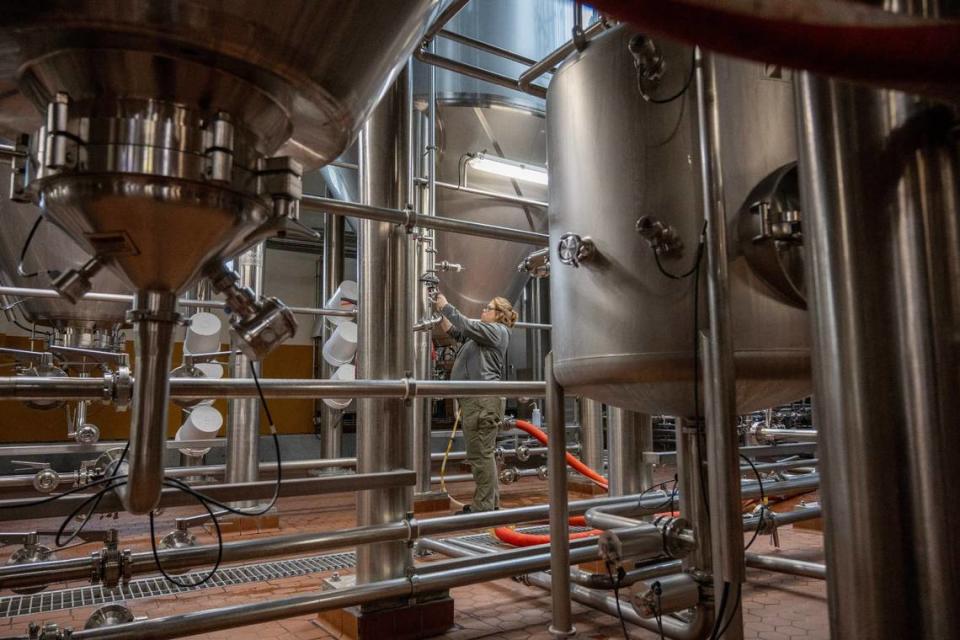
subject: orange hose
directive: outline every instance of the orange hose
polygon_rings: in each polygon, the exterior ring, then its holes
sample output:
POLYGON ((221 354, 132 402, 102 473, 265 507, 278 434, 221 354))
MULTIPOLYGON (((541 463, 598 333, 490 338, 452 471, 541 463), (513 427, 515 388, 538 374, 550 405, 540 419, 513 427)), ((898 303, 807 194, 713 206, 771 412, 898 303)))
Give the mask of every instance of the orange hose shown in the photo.
MULTIPOLYGON (((519 532, 512 528, 508 527, 498 527, 493 530, 494 535, 501 541, 512 546, 519 547, 523 547, 550 543, 550 536, 547 534, 532 534, 519 532)), ((594 529, 589 531, 571 533, 569 537, 573 540, 600 535, 603 531, 594 529)), ((586 519, 582 516, 577 516, 569 519, 569 524, 573 526, 583 526, 586 519)))
MULTIPOLYGON (((606 490, 608 486, 607 479, 586 465, 570 453, 568 451, 565 455, 567 465, 606 490)), ((516 419, 515 423, 517 427, 533 437, 546 446, 548 442, 548 436, 541 430, 531 423, 524 420, 516 419)))

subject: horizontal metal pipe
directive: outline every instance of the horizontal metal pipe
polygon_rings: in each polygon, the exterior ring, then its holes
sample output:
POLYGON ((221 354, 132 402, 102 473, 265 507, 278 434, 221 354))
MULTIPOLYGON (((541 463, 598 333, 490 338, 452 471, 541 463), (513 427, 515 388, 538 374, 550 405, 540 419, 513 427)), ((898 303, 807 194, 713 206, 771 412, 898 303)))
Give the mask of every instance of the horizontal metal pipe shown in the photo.
POLYGON ((515 329, 526 329, 535 330, 552 331, 552 325, 550 324, 527 322, 516 322, 513 327, 515 329))
MULTIPOLYGON (((500 396, 517 397, 543 397, 545 389, 543 382, 436 381, 411 379, 338 381, 310 379, 261 379, 260 388, 266 398, 310 399, 367 397, 396 398, 431 397, 438 398, 500 396)), ((42 400, 46 399, 73 400, 109 400, 110 388, 104 378, 54 377, 15 377, 0 377, 0 400, 42 400)), ((200 400, 214 398, 258 398, 258 388, 252 378, 215 379, 196 378, 171 378, 170 383, 170 398, 200 400)))
MULTIPOLYGON (((0 458, 18 456, 18 457, 69 454, 98 454, 114 449, 121 449, 126 445, 125 441, 102 441, 90 444, 71 442, 40 444, 21 444, 0 446, 0 458)), ((185 448, 200 449, 225 446, 226 438, 211 438, 213 439, 178 441, 172 439, 166 440, 166 449, 176 449, 185 448)))
MULTIPOLYGON (((474 479, 472 474, 457 474, 453 475, 448 475, 443 478, 444 483, 453 483, 472 482, 474 479)), ((538 469, 517 469, 518 478, 533 477, 538 475, 538 469)), ((440 484, 442 478, 438 475, 431 477, 431 484, 440 484)))
MULTIPOLYGON (((392 471, 363 474, 345 474, 284 480, 281 485, 279 495, 283 497, 324 494, 413 485, 415 481, 415 473, 407 470, 392 471)), ((37 501, 32 498, 0 501, 0 521, 21 520, 26 517, 33 518, 67 516, 93 494, 84 492, 64 496, 58 499, 37 505, 30 505, 37 501)), ((272 497, 277 484, 272 480, 254 482, 229 484, 206 485, 199 489, 204 495, 223 502, 232 502, 242 500, 265 500, 272 497)), ((197 499, 177 488, 166 488, 162 490, 159 508, 165 508, 197 504, 197 499)), ((107 513, 123 511, 123 506, 115 493, 109 492, 104 495, 94 513, 107 513)))
POLYGON ((755 463, 752 467, 748 465, 743 465, 740 467, 742 472, 752 472, 754 468, 758 471, 763 472, 785 470, 802 467, 816 467, 820 461, 816 458, 803 458, 794 460, 771 463, 755 463))
MULTIPOLYGON (((214 631, 263 622, 310 614, 388 599, 409 597, 541 570, 550 565, 550 553, 530 557, 502 560, 492 559, 486 564, 381 581, 337 590, 306 594, 279 599, 163 617, 96 629, 75 631, 71 637, 77 640, 124 640, 134 637, 145 640, 158 640, 214 631)), ((583 562, 594 558, 595 549, 583 548, 571 552, 570 562, 583 562)))
MULTIPOLYGON (((514 196, 490 191, 467 186, 440 181, 436 181, 436 186, 447 190, 458 191, 471 194, 512 203, 524 205, 534 206, 545 209, 549 206, 547 202, 518 196, 514 196)), ((423 179, 416 180, 421 186, 425 186, 428 181, 423 179)))
POLYGON ((817 442, 817 430, 813 429, 768 428, 764 427, 757 430, 758 436, 766 439, 805 442, 817 442))
POLYGON ((546 89, 538 85, 531 84, 525 89, 521 89, 518 79, 500 74, 434 54, 421 48, 414 51, 414 56, 422 62, 473 78, 518 91, 522 91, 540 98, 546 98, 546 89))
POLYGON ((764 569, 770 571, 825 580, 827 571, 824 564, 817 563, 785 557, 746 553, 745 562, 748 567, 764 569))
MULTIPOLYGON (((0 295, 24 298, 39 298, 58 299, 62 297, 55 289, 29 288, 6 286, 0 286, 0 295)), ((350 317, 354 317, 358 314, 356 310, 345 310, 287 306, 293 313, 303 315, 350 317)), ((98 293, 90 292, 82 296, 84 300, 104 302, 132 303, 133 295, 98 293)), ((227 302, 218 300, 207 300, 179 299, 178 305, 191 308, 198 307, 224 309, 227 302)))
POLYGON ((444 38, 503 58, 509 60, 528 66, 535 64, 536 61, 508 50, 461 34, 443 29, 436 34, 444 38))
POLYGON ((399 225, 424 228, 479 237, 491 238, 540 246, 549 246, 549 235, 525 230, 437 216, 421 216, 410 210, 401 210, 347 202, 315 196, 304 195, 301 201, 302 207, 336 215, 373 220, 399 225))

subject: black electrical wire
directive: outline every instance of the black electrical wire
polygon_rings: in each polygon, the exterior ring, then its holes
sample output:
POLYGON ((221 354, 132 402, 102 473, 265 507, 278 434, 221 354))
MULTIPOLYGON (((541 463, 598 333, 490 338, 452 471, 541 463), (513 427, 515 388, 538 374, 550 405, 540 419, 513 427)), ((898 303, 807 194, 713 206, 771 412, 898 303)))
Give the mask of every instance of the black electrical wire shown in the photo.
POLYGON ((37 334, 49 337, 53 333, 39 330, 35 328, 31 328, 24 325, 17 320, 13 318, 13 324, 22 330, 28 333, 33 334, 37 334))
POLYGON ((652 585, 653 592, 656 597, 656 601, 655 618, 657 623, 658 631, 661 640, 665 640, 662 622, 662 586, 660 581, 655 581, 652 585))
POLYGON ((95 512, 103 498, 108 492, 119 486, 126 483, 125 479, 121 483, 112 482, 126 478, 125 474, 120 476, 119 471, 129 449, 129 441, 128 441, 117 461, 112 475, 106 478, 105 486, 86 500, 65 519, 58 530, 55 543, 58 548, 62 548, 75 540, 83 531, 95 512), (90 507, 79 526, 72 532, 67 540, 61 542, 61 537, 69 523, 73 521, 88 503, 90 507))
MULTIPOLYGON (((221 528, 216 515, 211 507, 205 500, 198 498, 198 502, 206 509, 214 525, 217 539, 217 558, 212 568, 201 580, 192 582, 182 582, 167 573, 161 563, 156 544, 155 517, 153 511, 149 515, 149 519, 151 546, 153 557, 158 570, 167 581, 181 588, 196 588, 211 580, 219 570, 223 556, 223 537, 221 528)), ((177 485, 164 481, 166 485, 180 489, 177 485)))
POLYGON ((736 614, 740 606, 742 598, 742 587, 737 584, 737 594, 735 604, 730 616, 727 621, 717 635, 717 639, 719 640, 727 630, 736 616, 736 614))
POLYGON ((92 481, 83 486, 75 487, 58 494, 45 497, 31 502, 12 504, 0 504, 0 509, 10 509, 14 508, 18 509, 29 508, 49 503, 70 495, 82 492, 91 487, 101 485, 115 479, 113 478, 104 478, 92 481))
POLYGON ((689 71, 682 87, 677 93, 665 98, 655 98, 646 93, 642 86, 641 75, 638 70, 637 85, 639 94, 645 101, 654 104, 666 104, 678 99, 687 93, 695 76, 696 60, 696 49, 692 50, 689 71))
POLYGON ((19 276, 26 278, 38 277, 39 272, 27 273, 24 271, 23 266, 27 253, 35 234, 43 220, 43 215, 38 215, 28 234, 22 247, 16 269, 19 276))
POLYGON ((759 513, 759 521, 750 540, 745 547, 745 551, 750 549, 758 537, 763 525, 766 500, 762 479, 760 474, 753 462, 746 456, 740 453, 740 457, 748 463, 753 471, 759 486, 761 507, 759 513))
POLYGON ((730 586, 730 582, 724 582, 719 606, 716 610, 716 614, 713 627, 709 637, 710 640, 717 640, 718 636, 717 633, 719 630, 726 607, 730 586))
POLYGON ((623 569, 619 568, 615 578, 611 567, 611 563, 608 561, 604 563, 612 584, 617 613, 624 636, 625 640, 630 640, 630 638, 622 611, 619 595, 623 574, 623 569))

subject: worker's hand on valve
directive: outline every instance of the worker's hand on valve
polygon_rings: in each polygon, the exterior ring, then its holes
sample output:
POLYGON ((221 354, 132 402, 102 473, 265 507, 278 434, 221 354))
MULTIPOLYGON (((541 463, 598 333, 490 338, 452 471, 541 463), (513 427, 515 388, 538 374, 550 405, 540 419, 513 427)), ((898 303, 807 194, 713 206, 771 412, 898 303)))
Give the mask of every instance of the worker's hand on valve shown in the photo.
POLYGON ((440 311, 449 303, 444 295, 438 291, 434 299, 434 310, 440 311))

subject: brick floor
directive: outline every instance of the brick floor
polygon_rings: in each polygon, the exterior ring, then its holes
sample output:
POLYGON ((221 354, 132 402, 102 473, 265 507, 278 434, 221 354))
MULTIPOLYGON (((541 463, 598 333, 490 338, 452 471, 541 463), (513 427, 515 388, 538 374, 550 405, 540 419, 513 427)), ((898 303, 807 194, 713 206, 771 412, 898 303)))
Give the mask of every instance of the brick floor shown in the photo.
MULTIPOLYGON (((825 582, 749 569, 743 595, 743 613, 746 638, 768 640, 800 638, 815 640, 829 638, 825 582)), ((550 618, 550 596, 546 591, 511 580, 503 580, 451 590, 456 604, 456 627, 442 637, 452 640, 494 639, 515 640, 550 639, 547 629, 550 618)), ((128 605, 136 616, 154 617, 251 602, 319 589, 321 573, 308 576, 221 588, 202 589, 191 593, 130 601, 128 605)), ((355 525, 354 503, 351 494, 310 498, 283 499, 280 504, 282 533, 326 531, 355 525)), ((331 640, 335 638, 314 624, 314 615, 193 636, 207 640, 267 640, 278 639, 331 640)), ((780 553, 787 556, 823 562, 821 534, 784 527, 780 533, 782 550, 774 550, 768 536, 760 536, 751 550, 760 553, 780 553)), ((623 637, 617 619, 574 603, 573 610, 579 637, 594 640, 623 637)), ((23 634, 29 622, 41 620, 80 629, 94 608, 78 608, 33 617, 0 618, 0 635, 23 634)), ((123 546, 138 550, 150 548, 146 521, 123 514, 117 519, 94 520, 89 526, 98 529, 113 526, 121 530, 123 546)), ((543 502, 546 484, 530 478, 504 488, 504 507, 543 502)), ((158 534, 169 530, 175 517, 197 513, 196 509, 182 508, 168 511, 158 519, 158 534)), ((53 520, 5 523, 5 531, 55 527, 59 523, 53 520)), ((90 554, 98 545, 88 545, 60 552, 59 557, 90 554)), ((655 640, 658 635, 629 625, 630 638, 655 640)), ((459 484, 452 487, 459 500, 468 499, 471 485, 459 484)), ((213 542, 213 537, 197 529, 199 542, 213 542)), ((664 469, 659 476, 672 477, 672 470, 664 469)), ((276 532, 243 535, 245 539, 276 532)), ((63 588, 66 584, 54 584, 50 588, 63 588)))

